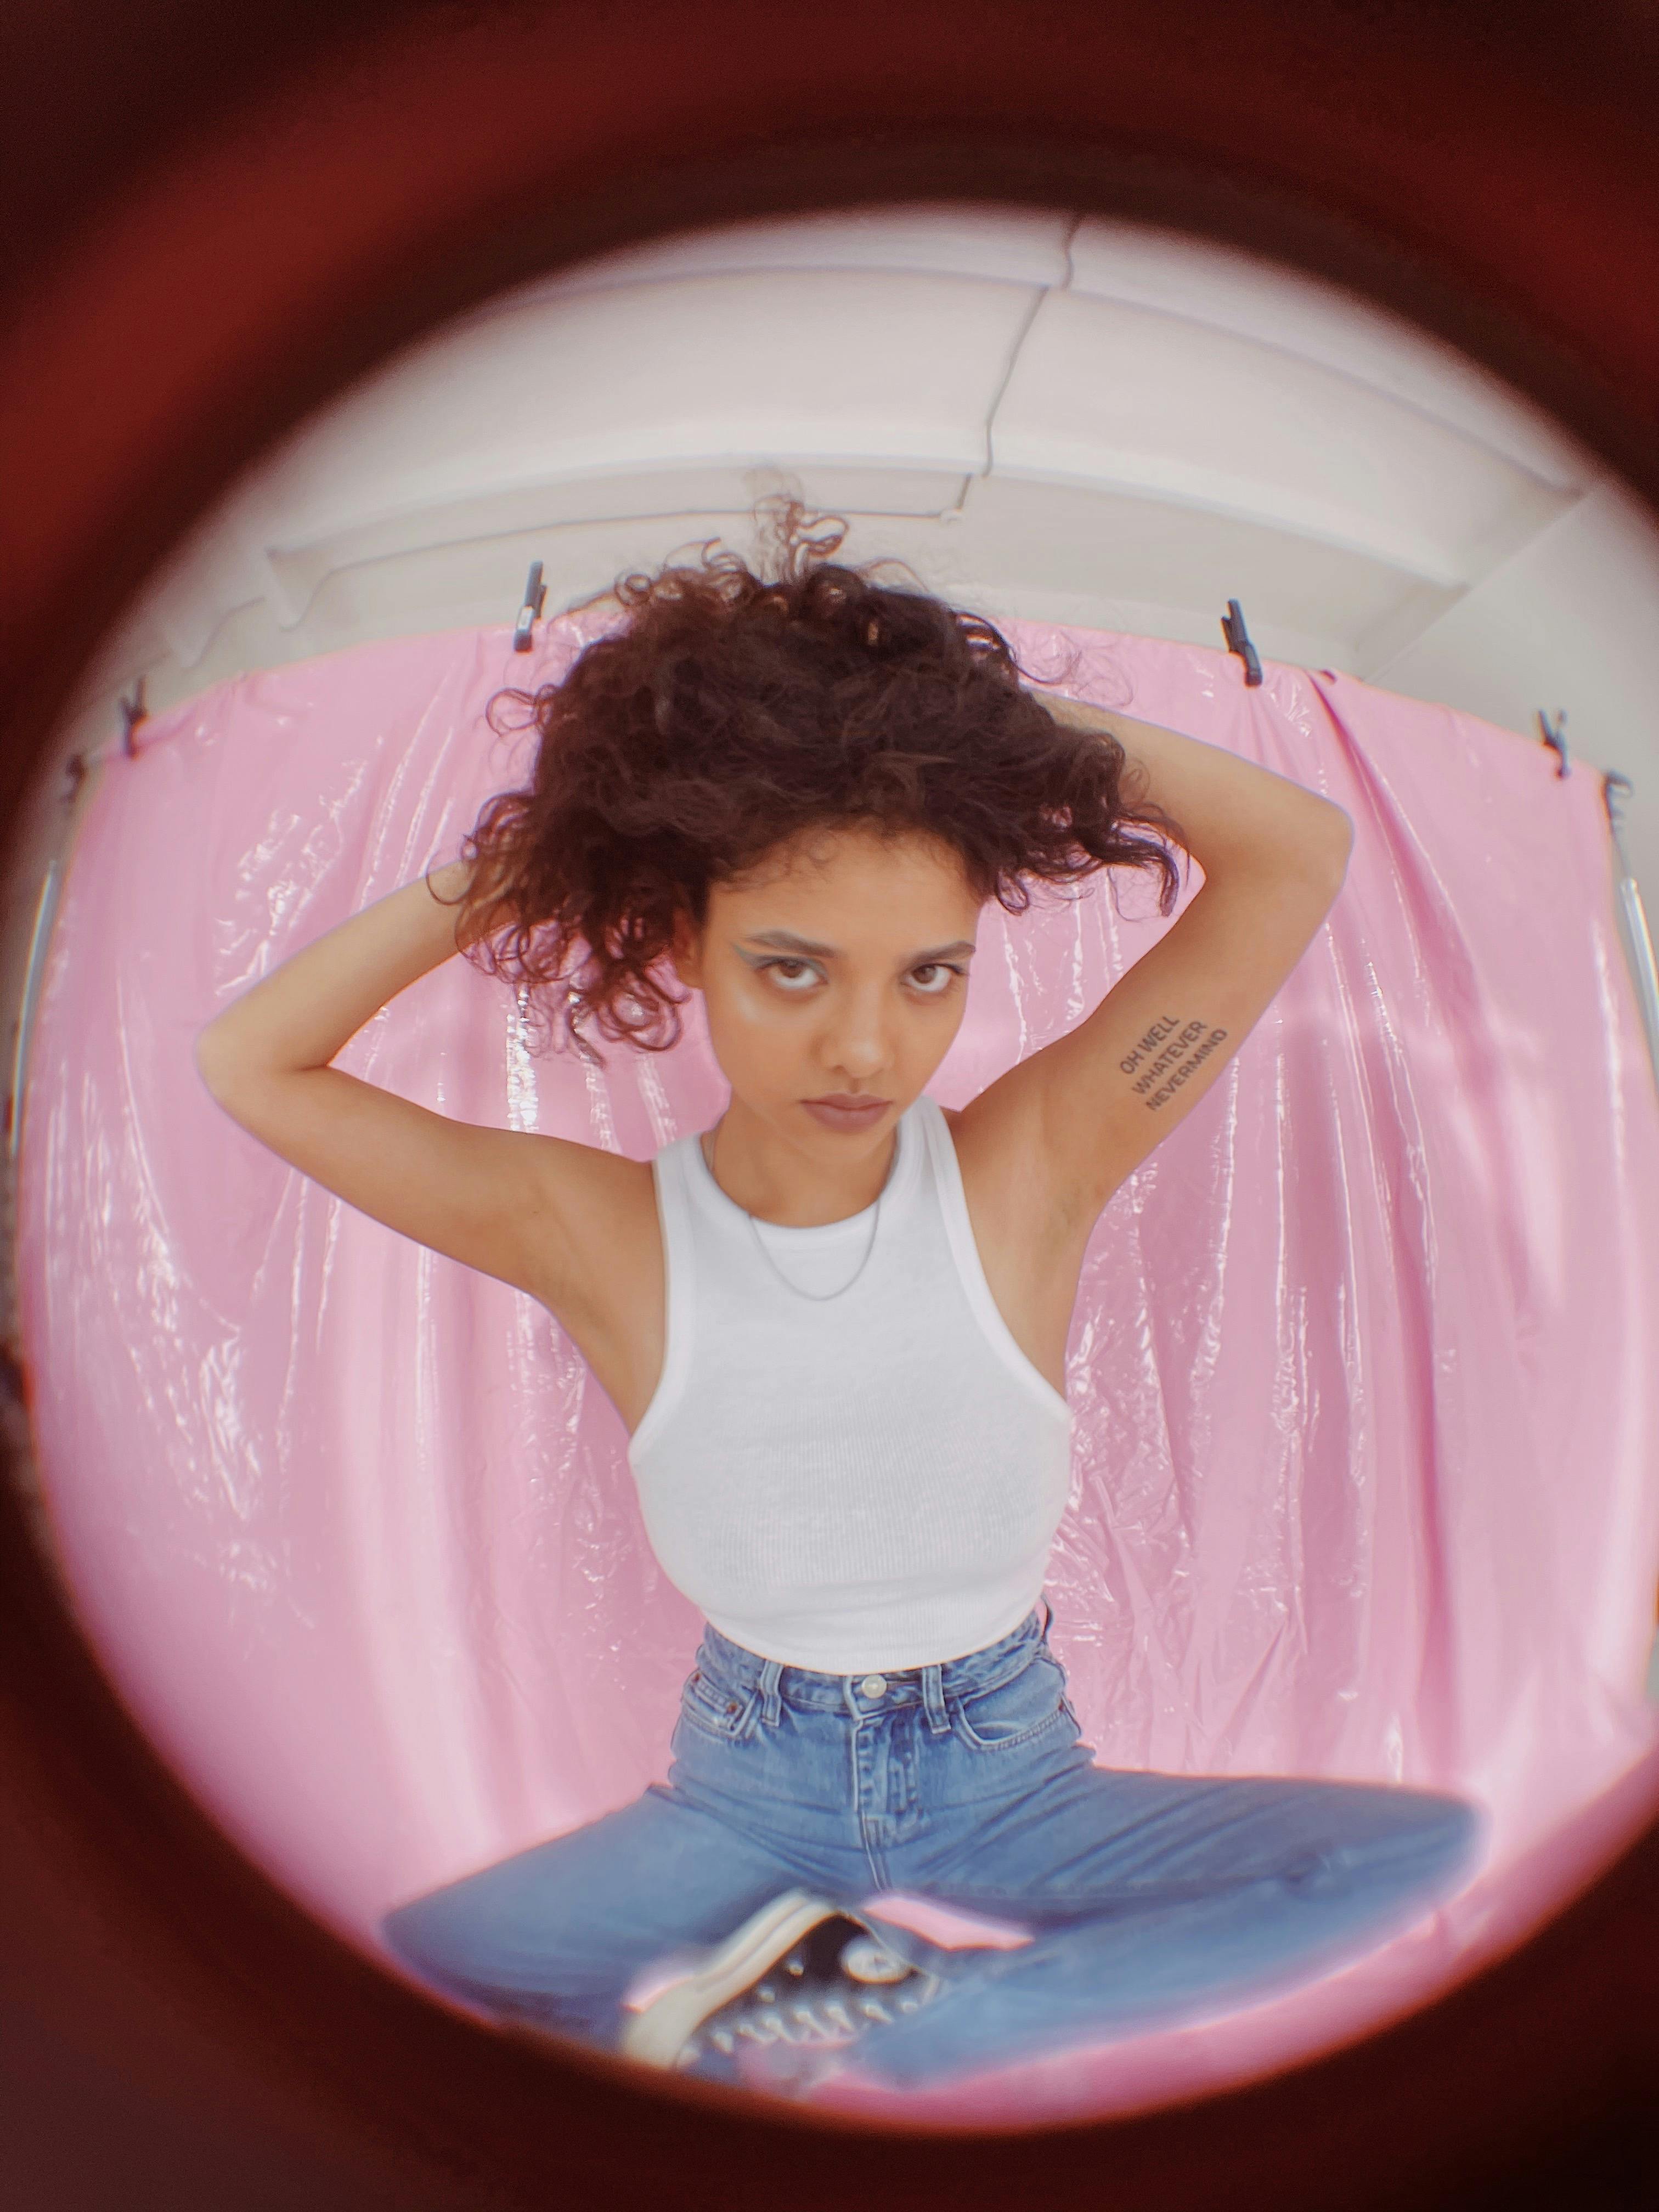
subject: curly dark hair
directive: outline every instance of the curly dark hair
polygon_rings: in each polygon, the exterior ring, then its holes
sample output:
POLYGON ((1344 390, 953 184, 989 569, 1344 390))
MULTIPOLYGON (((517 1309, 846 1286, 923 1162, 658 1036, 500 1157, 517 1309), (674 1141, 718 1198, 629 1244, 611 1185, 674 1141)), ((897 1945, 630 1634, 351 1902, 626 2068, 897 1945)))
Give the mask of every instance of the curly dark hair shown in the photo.
POLYGON ((606 1037, 654 1052, 678 1042, 684 1000, 657 971, 682 913, 703 927, 711 884, 740 881, 768 854, 811 830, 859 824, 884 836, 922 835, 958 854, 972 892, 1018 915, 1030 904, 1026 878, 1065 885, 1107 866, 1155 870, 1162 875, 1159 912, 1172 910, 1180 878, 1164 841, 1124 832, 1127 823, 1182 835, 1162 810, 1125 791, 1127 756, 1116 740, 1059 722, 1027 689, 1012 649, 991 623, 928 594, 875 580, 892 562, 851 567, 835 561, 848 526, 779 495, 757 510, 776 573, 765 578, 711 538, 696 563, 623 575, 613 589, 624 619, 586 647, 557 684, 495 694, 485 717, 493 730, 503 700, 525 707, 542 734, 530 785, 489 799, 461 850, 472 868, 456 932, 474 964, 517 984, 534 1031, 549 1030, 547 1000, 557 1004, 569 1043, 588 1060, 602 1060, 581 1033, 591 1020, 606 1037))

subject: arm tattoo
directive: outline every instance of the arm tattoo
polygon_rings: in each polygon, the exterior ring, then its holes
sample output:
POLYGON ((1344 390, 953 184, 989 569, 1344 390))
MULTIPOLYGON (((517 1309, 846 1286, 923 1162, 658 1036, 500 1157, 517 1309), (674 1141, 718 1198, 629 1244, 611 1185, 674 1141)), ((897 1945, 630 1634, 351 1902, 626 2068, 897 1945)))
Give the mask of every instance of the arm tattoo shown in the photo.
POLYGON ((1119 1065, 1124 1074, 1134 1078, 1132 1087, 1152 1112, 1162 1107, 1229 1036, 1225 1030, 1195 1019, 1182 1024, 1174 1017, 1164 1017, 1155 1022, 1119 1065))

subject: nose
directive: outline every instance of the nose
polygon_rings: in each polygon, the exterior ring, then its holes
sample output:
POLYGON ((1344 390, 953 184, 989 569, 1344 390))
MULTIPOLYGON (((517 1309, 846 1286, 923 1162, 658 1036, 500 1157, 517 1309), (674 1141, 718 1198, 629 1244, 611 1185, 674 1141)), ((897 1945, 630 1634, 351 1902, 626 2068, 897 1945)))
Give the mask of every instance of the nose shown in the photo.
POLYGON ((883 1020, 879 989, 848 992, 826 1026, 820 1042, 820 1061, 832 1074, 837 1071, 853 1081, 866 1081, 889 1063, 890 1054, 883 1020))

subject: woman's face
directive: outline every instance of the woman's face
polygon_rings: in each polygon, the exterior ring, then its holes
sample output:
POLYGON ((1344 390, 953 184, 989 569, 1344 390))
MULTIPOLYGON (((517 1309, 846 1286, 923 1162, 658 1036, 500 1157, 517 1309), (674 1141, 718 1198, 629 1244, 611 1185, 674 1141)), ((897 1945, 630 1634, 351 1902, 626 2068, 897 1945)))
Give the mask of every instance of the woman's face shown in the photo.
POLYGON ((872 1134, 880 1139, 923 1089, 955 1038, 963 1019, 980 908, 954 851, 916 835, 886 840, 860 827, 823 830, 771 854, 740 884, 715 884, 701 935, 684 921, 672 962, 682 982, 703 991, 713 1049, 737 1101, 788 1139, 829 1163, 866 1149, 872 1134), (885 1102, 879 1112, 843 1121, 809 1112, 806 1103, 841 1093, 885 1102))

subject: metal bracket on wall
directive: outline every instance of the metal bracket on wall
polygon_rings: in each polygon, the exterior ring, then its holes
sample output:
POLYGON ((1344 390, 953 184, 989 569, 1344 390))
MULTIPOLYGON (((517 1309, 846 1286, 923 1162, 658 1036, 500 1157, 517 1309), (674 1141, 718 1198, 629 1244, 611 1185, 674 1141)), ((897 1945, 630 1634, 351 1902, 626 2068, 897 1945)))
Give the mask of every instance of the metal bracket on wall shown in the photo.
POLYGON ((15 1164, 20 1146, 25 1080, 29 1044, 64 871, 62 857, 54 857, 49 866, 38 897, 27 963, 25 984, 15 1037, 9 1097, 7 1102, 8 1159, 15 1164))
POLYGON ((544 563, 538 559, 531 565, 513 637, 513 647, 515 652, 527 652, 531 649, 533 625, 541 617, 546 588, 544 580, 544 563))
POLYGON ((148 711, 144 702, 145 680, 142 673, 137 681, 132 696, 118 698, 123 728, 122 744, 125 755, 130 758, 136 757, 137 750, 134 733, 138 724, 147 718, 148 711))
POLYGON ((1639 887, 1624 849, 1620 830, 1623 804, 1632 787, 1629 779, 1615 770, 1603 772, 1602 793, 1619 871, 1615 893, 1627 957, 1643 1021, 1656 1086, 1659 1086, 1659 972, 1656 969, 1655 951, 1639 887))
POLYGON ((1242 658, 1245 669, 1244 680, 1246 686, 1260 686, 1263 681, 1263 674, 1256 651, 1248 634, 1239 602, 1230 598, 1227 613, 1220 621, 1229 651, 1242 658))
POLYGON ((1555 724, 1553 728, 1542 708, 1536 711, 1543 743, 1556 750, 1559 761, 1558 777, 1565 777, 1571 771, 1565 731, 1566 712, 1563 708, 1557 710, 1555 724))

